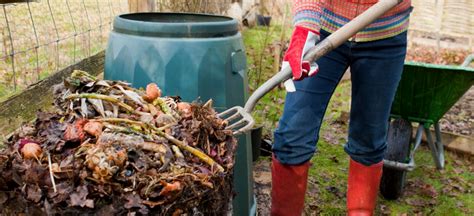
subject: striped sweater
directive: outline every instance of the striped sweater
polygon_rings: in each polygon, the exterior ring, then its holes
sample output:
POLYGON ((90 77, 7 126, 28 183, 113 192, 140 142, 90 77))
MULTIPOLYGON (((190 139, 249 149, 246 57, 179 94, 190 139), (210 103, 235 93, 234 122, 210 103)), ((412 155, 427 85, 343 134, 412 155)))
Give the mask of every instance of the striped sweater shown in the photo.
MULTIPOLYGON (((294 0, 293 10, 294 16, 294 25, 305 27, 319 32, 320 29, 332 33, 363 12, 379 0, 294 0)), ((401 33, 407 30, 409 22, 409 15, 412 9, 411 4, 411 0, 402 0, 404 1, 387 12, 367 27, 355 35, 352 39, 358 42, 372 41, 391 37, 401 33)))

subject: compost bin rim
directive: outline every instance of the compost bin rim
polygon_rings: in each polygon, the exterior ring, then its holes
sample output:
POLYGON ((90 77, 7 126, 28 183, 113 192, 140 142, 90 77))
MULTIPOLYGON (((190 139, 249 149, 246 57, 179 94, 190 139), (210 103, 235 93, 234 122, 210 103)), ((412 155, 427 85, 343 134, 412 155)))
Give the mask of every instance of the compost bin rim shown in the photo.
POLYGON ((132 13, 122 14, 115 17, 113 25, 113 31, 119 33, 142 36, 159 37, 199 38, 204 38, 223 37, 235 35, 239 33, 237 20, 230 17, 197 13, 167 13, 152 12, 148 13, 132 13), (193 21, 190 19, 179 22, 169 22, 165 18, 163 22, 157 21, 140 20, 128 18, 126 17, 135 16, 154 16, 152 15, 165 17, 166 15, 179 16, 187 16, 188 18, 193 16, 201 18, 197 21, 193 21), (216 18, 216 21, 211 21, 207 18, 216 18), (205 20, 201 19, 205 16, 205 20))

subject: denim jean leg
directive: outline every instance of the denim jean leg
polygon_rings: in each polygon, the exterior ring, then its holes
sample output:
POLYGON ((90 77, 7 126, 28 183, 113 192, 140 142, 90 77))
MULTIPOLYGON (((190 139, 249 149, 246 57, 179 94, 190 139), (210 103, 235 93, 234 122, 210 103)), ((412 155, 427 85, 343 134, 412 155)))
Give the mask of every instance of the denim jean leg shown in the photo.
POLYGON ((390 110, 403 69, 404 62, 406 51, 406 32, 391 38, 372 42, 358 43, 352 47, 351 71, 352 89, 352 96, 348 143, 345 146, 345 150, 351 157, 354 160, 365 165, 371 165, 379 162, 383 159, 386 148, 386 139, 390 110))
POLYGON ((344 72, 347 68, 347 58, 345 54, 348 47, 344 45, 317 61, 320 70, 314 77, 310 77, 303 80, 295 82, 296 92, 287 93, 283 115, 280 120, 278 127, 274 133, 274 138, 273 153, 280 163, 291 165, 298 165, 310 160, 316 150, 316 144, 319 137, 318 133, 321 125, 328 102, 344 72))

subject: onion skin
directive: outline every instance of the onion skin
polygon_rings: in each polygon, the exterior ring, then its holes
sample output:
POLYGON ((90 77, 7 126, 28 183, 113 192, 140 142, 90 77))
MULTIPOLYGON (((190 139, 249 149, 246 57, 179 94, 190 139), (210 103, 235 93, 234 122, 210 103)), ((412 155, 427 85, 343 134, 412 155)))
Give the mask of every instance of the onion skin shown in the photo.
POLYGON ((80 141, 81 142, 83 141, 85 137, 84 126, 88 121, 87 119, 79 119, 73 124, 68 124, 64 133, 63 138, 66 141, 76 142, 80 141))
POLYGON ((84 131, 91 135, 96 136, 94 137, 99 137, 103 130, 103 124, 99 122, 92 121, 88 121, 84 126, 84 131))
POLYGON ((143 97, 144 100, 150 103, 152 102, 159 97, 161 97, 161 91, 155 83, 151 83, 146 86, 146 93, 143 97))
POLYGON ((190 104, 185 102, 179 102, 178 104, 177 102, 177 107, 178 111, 180 111, 183 115, 184 118, 188 118, 192 116, 192 108, 190 104))
POLYGON ((22 138, 21 140, 20 138, 19 148, 17 149, 21 150, 25 144, 30 143, 34 143, 39 144, 38 142, 27 138, 22 138))
POLYGON ((40 145, 36 143, 27 143, 23 145, 23 146, 20 150, 22 154, 25 159, 32 159, 36 158, 37 159, 41 156, 42 152, 42 149, 40 145))

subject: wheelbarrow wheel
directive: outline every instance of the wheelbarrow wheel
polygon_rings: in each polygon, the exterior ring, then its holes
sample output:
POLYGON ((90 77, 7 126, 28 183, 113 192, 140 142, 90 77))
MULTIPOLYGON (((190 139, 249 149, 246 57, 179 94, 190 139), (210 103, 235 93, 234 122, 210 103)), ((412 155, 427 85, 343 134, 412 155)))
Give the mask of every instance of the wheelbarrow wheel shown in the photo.
MULTIPOLYGON (((410 148, 410 143, 412 135, 412 127, 410 122, 406 120, 402 119, 396 119, 391 122, 388 132, 387 141, 387 150, 386 155, 384 159, 399 162, 406 163, 408 160, 410 148)), ((402 194, 405 182, 406 176, 406 171, 398 170, 393 168, 383 167, 383 173, 380 185, 380 189, 381 193, 385 199, 392 200, 398 199, 402 194)))

